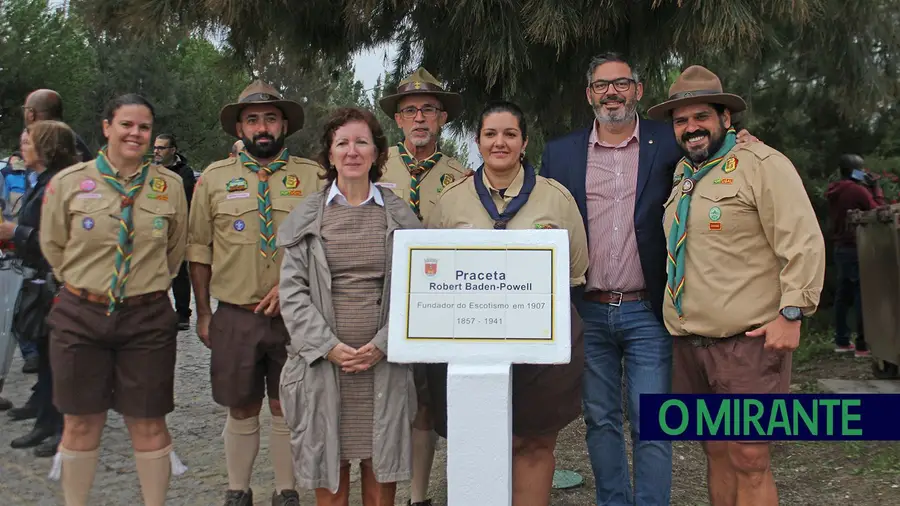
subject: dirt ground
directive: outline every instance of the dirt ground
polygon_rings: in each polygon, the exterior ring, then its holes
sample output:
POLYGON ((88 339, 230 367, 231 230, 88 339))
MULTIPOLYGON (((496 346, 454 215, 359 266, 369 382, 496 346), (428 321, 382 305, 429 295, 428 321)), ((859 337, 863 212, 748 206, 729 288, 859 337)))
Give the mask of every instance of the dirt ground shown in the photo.
MULTIPOLYGON (((782 505, 799 506, 848 506, 900 506, 900 442, 850 442, 828 443, 797 442, 793 443, 776 443, 773 448, 773 467, 782 505)), ((816 380, 828 378, 855 379, 872 379, 870 361, 834 354, 825 332, 804 335, 804 342, 794 359, 792 389, 799 394, 821 392, 816 380)), ((565 430, 560 439, 557 450, 558 468, 574 470, 585 478, 585 484, 580 488, 564 491, 554 491, 552 504, 562 506, 595 505, 593 481, 584 440, 584 424, 578 421, 565 430)), ((676 442, 674 446, 672 497, 672 506, 695 506, 708 505, 706 486, 705 459, 698 443, 676 442)))

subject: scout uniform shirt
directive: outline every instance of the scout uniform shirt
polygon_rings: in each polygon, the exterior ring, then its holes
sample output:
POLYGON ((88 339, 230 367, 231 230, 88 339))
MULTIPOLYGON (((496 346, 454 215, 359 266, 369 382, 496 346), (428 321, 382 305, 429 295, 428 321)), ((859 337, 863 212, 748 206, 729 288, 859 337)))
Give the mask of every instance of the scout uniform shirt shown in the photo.
MULTIPOLYGON (((693 335, 714 338, 731 337, 768 323, 776 318, 784 306, 800 307, 805 315, 811 315, 816 310, 824 280, 825 256, 824 241, 819 224, 800 177, 789 159, 777 151, 761 143, 739 144, 729 152, 722 163, 696 182, 687 223, 684 287, 681 302, 684 315, 680 319, 669 293, 664 295, 663 310, 665 323, 672 336, 693 335)), ((665 205, 664 228, 667 238, 670 234, 678 202, 683 192, 682 169, 678 166, 672 192, 665 205)))
MULTIPOLYGON (((274 259, 260 255, 260 222, 257 197, 259 179, 256 174, 242 164, 238 156, 212 163, 202 174, 196 185, 191 207, 187 251, 187 261, 213 266, 210 284, 210 295, 217 300, 237 305, 255 304, 261 301, 279 281, 282 252, 278 251, 274 259)), ((324 181, 318 178, 321 168, 316 162, 291 155, 287 164, 268 179, 270 200, 272 204, 273 230, 277 231, 281 223, 294 208, 306 197, 324 186, 324 181)))
MULTIPOLYGON (((122 198, 101 176, 94 161, 77 164, 62 171, 52 178, 45 192, 41 213, 40 246, 57 279, 76 288, 103 295, 109 290, 115 268, 122 198)), ((134 202, 132 214, 134 234, 133 255, 125 286, 124 298, 169 289, 184 260, 188 213, 182 180, 180 176, 159 165, 151 164, 144 185, 134 202)), ((117 178, 125 187, 134 176, 117 178)))
MULTIPOLYGON (((420 206, 420 213, 425 221, 433 209, 444 188, 457 180, 462 179, 467 171, 466 167, 454 158, 444 155, 433 168, 424 174, 419 186, 420 206)), ((383 175, 376 185, 392 190, 396 195, 408 203, 410 199, 410 172, 400 155, 398 147, 394 145, 389 148, 388 156, 383 175)))
MULTIPOLYGON (((584 285, 588 262, 587 241, 583 222, 575 200, 566 188, 554 180, 536 176, 535 186, 527 202, 507 224, 507 229, 564 229, 568 231, 570 256, 570 286, 584 285)), ((502 213, 511 200, 519 194, 524 182, 524 169, 520 167, 518 174, 503 195, 491 185, 483 169, 445 188, 426 222, 427 228, 493 229, 494 222, 480 201, 474 182, 474 177, 482 177, 485 185, 490 193, 498 211, 502 213)))

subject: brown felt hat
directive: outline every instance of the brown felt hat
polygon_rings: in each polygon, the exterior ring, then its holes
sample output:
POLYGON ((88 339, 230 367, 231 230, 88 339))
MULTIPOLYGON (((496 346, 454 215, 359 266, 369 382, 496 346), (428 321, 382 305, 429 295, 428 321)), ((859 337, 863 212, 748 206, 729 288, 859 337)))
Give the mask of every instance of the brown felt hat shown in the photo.
POLYGON ((289 136, 302 128, 304 119, 304 111, 300 104, 291 100, 285 100, 274 87, 260 80, 256 80, 243 90, 236 103, 226 105, 220 112, 220 122, 225 132, 233 136, 238 137, 236 128, 240 115, 241 110, 249 105, 270 104, 281 110, 288 123, 288 128, 285 136, 289 136))
POLYGON ((746 103, 740 96, 724 92, 719 78, 713 73, 704 67, 697 65, 693 65, 684 70, 670 87, 668 100, 654 106, 649 109, 647 113, 651 119, 661 121, 668 119, 670 113, 673 109, 689 105, 702 103, 723 105, 733 113, 737 113, 746 110, 746 103))
POLYGON ((381 98, 379 104, 382 110, 391 118, 397 113, 397 104, 403 97, 411 95, 433 95, 439 99, 447 115, 448 123, 462 112, 462 98, 459 94, 446 91, 437 80, 425 69, 421 67, 400 82, 395 93, 381 98))

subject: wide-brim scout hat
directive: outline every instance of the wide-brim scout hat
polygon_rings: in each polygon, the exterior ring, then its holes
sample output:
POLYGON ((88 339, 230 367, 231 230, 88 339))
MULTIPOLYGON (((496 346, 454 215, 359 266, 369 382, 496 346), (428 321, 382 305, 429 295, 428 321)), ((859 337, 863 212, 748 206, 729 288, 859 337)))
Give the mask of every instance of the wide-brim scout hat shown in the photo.
POLYGON ((670 87, 668 100, 650 108, 647 113, 651 119, 662 121, 667 119, 671 111, 676 108, 700 103, 717 104, 723 105, 733 113, 737 113, 746 110, 746 103, 739 95, 724 93, 719 77, 704 67, 697 65, 693 65, 684 70, 670 87))
POLYGON ((440 82, 436 79, 425 69, 420 67, 414 73, 400 81, 394 94, 386 96, 380 99, 379 104, 382 110, 391 118, 397 113, 397 104, 403 97, 411 95, 433 95, 439 99, 447 116, 447 121, 454 119, 462 112, 462 95, 444 90, 440 82))
POLYGON ((302 128, 304 119, 304 112, 302 106, 294 101, 284 99, 274 87, 260 80, 256 80, 244 89, 240 95, 237 102, 226 105, 220 112, 220 122, 225 132, 235 137, 239 137, 236 128, 242 109, 250 105, 270 104, 280 109, 288 123, 288 127, 285 136, 289 136, 302 128))

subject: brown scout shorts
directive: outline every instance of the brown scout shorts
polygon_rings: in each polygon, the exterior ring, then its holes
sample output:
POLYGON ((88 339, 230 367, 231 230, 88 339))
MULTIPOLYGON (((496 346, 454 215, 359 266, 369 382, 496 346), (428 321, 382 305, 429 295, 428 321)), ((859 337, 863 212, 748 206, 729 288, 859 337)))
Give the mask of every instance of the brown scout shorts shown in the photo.
POLYGON ((166 293, 162 292, 133 298, 136 303, 123 302, 110 316, 106 315, 107 303, 92 302, 63 288, 48 317, 50 328, 50 360, 53 373, 53 402, 62 414, 85 415, 103 413, 113 409, 123 415, 138 418, 161 418, 174 410, 174 373, 176 361, 177 329, 178 318, 166 293))
POLYGON ((261 401, 267 394, 270 400, 278 400, 280 375, 287 358, 286 346, 290 341, 290 337, 281 317, 271 317, 253 312, 240 306, 221 302, 211 319, 209 331, 211 346, 211 377, 213 400, 224 407, 237 408, 245 407, 261 401))
POLYGON ((764 349, 765 338, 738 335, 729 338, 715 339, 688 336, 684 337, 673 336, 673 394, 789 394, 791 376, 792 352, 778 352, 764 349))

